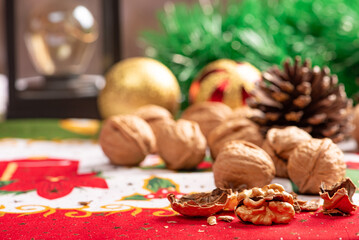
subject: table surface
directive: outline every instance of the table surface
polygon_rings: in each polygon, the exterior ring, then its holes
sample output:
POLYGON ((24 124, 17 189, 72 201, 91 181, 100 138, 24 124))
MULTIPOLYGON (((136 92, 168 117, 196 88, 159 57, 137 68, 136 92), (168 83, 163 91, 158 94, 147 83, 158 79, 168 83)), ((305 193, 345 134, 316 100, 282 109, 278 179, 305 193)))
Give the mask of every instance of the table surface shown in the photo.
MULTIPOLYGON (((178 172, 167 170, 159 156, 149 155, 140 166, 130 168, 111 165, 99 146, 97 140, 100 122, 95 120, 75 119, 58 120, 54 119, 42 120, 33 119, 29 120, 13 120, 0 123, 0 239, 124 239, 129 238, 140 239, 182 239, 186 238, 205 239, 359 239, 359 210, 347 217, 334 217, 323 215, 319 208, 317 212, 296 214, 295 218, 288 224, 278 224, 270 226, 258 226, 243 223, 236 219, 230 223, 219 221, 217 225, 208 226, 206 218, 190 218, 181 216, 172 210, 166 196, 170 192, 180 196, 187 193, 209 191, 215 188, 209 159, 203 161, 195 171, 187 172, 178 172)), ((359 178, 359 157, 354 151, 357 145, 352 141, 339 144, 345 152, 345 160, 348 166, 347 174, 358 186, 359 178)), ((275 178, 272 182, 282 184, 288 192, 292 191, 294 186, 288 179, 275 178)), ((234 216, 232 212, 222 212, 216 215, 229 215, 234 216)), ((354 203, 359 205, 359 196, 355 194, 354 203)), ((306 199, 319 198, 318 196, 301 196, 306 199)))

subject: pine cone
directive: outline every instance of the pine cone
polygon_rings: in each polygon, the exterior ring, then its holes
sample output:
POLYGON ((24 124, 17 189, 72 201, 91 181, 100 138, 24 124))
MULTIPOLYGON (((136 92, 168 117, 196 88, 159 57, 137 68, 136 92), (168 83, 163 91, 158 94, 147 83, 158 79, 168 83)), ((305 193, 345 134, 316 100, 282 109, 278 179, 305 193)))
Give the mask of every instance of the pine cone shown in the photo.
POLYGON ((263 81, 259 82, 253 94, 255 96, 248 101, 249 106, 259 109, 263 113, 258 116, 253 116, 252 120, 259 124, 264 135, 272 127, 296 126, 305 130, 315 138, 330 138, 335 142, 339 142, 349 135, 352 129, 351 118, 352 100, 347 98, 343 85, 338 83, 338 79, 336 75, 331 75, 328 67, 321 68, 317 66, 311 67, 311 63, 308 59, 301 63, 301 57, 295 57, 294 65, 290 65, 290 61, 288 58, 284 63, 284 70, 279 70, 277 66, 271 68, 262 74, 263 81))

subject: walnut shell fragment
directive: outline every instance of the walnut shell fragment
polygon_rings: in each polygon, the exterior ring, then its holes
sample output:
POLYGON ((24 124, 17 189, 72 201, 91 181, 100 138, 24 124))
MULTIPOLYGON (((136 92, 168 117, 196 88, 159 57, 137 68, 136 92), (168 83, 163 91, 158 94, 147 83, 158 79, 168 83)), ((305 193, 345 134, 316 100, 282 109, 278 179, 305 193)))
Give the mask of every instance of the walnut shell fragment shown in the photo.
POLYGON ((217 224, 217 221, 215 216, 209 216, 207 219, 207 223, 212 226, 217 224))
POLYGON ((154 152, 156 147, 156 139, 150 126, 142 119, 136 116, 130 115, 120 115, 114 116, 104 122, 99 138, 99 142, 105 154, 110 160, 112 164, 128 166, 137 166, 146 156, 146 155, 154 152))
POLYGON ((323 206, 323 213, 327 215, 338 215, 345 216, 356 210, 357 206, 353 202, 352 198, 356 190, 356 187, 352 181, 348 178, 328 188, 326 187, 324 183, 321 185, 320 190, 321 191, 320 196, 324 201, 323 206))
POLYGON ((232 190, 227 189, 225 190, 217 188, 210 192, 195 193, 193 194, 185 195, 179 199, 176 199, 174 194, 168 194, 167 198, 170 202, 173 210, 183 215, 188 216, 210 216, 224 209, 228 204, 233 194, 232 190))
POLYGON ((288 160, 288 173, 290 178, 297 186, 300 193, 314 194, 318 194, 321 183, 323 182, 328 185, 332 185, 339 181, 345 177, 346 165, 344 161, 344 154, 335 143, 333 143, 331 139, 326 138, 324 139, 314 139, 304 142, 297 146, 291 155, 288 160))
POLYGON ((218 220, 221 220, 227 222, 232 222, 234 219, 234 217, 225 215, 221 216, 218 216, 218 220))
POLYGON ((293 197, 294 203, 293 205, 296 213, 305 212, 314 212, 318 210, 319 209, 320 203, 319 199, 314 199, 307 201, 299 199, 297 194, 293 192, 291 192, 291 194, 293 197))
POLYGON ((175 170, 187 170, 194 169, 204 158, 207 144, 205 138, 200 130, 199 125, 195 122, 182 119, 175 121, 169 119, 161 122, 162 127, 158 130, 156 138, 157 140, 158 153, 164 161, 168 169, 175 170))
POLYGON ((267 133, 266 138, 264 142, 262 147, 269 155, 272 159, 274 163, 276 170, 276 176, 279 177, 288 178, 287 165, 289 157, 298 144, 309 140, 312 138, 310 134, 299 128, 294 126, 290 126, 282 129, 276 128, 270 129, 267 133))
POLYGON ((257 225, 270 225, 274 223, 288 223, 294 218, 295 212, 293 205, 293 198, 291 194, 287 193, 281 185, 277 184, 271 184, 265 186, 261 188, 254 188, 247 190, 242 191, 238 196, 239 203, 235 211, 236 216, 243 222, 250 222, 257 225))
POLYGON ((225 189, 233 189, 238 190, 244 187, 248 188, 257 187, 261 187, 271 182, 275 174, 275 170, 273 162, 269 156, 264 150, 253 144, 245 141, 239 141, 235 141, 227 142, 221 149, 212 167, 216 186, 225 189))
POLYGON ((208 137, 208 145, 209 145, 212 157, 215 160, 220 150, 224 145, 227 142, 235 140, 242 140, 253 143, 258 146, 262 146, 263 138, 259 130, 259 126, 253 122, 247 119, 234 119, 232 120, 223 122, 218 126, 212 130, 208 137))
POLYGON ((221 123, 226 120, 228 116, 232 115, 232 109, 224 103, 218 102, 201 102, 192 105, 185 110, 182 114, 181 118, 184 119, 196 122, 198 123, 203 134, 207 138, 210 132, 221 123))

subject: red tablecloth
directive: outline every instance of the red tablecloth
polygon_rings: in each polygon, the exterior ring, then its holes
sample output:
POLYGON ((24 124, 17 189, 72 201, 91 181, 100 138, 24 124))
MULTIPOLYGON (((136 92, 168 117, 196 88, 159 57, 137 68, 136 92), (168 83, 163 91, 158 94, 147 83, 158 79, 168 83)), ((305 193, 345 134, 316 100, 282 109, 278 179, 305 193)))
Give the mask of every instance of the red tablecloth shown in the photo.
MULTIPOLYGON (((168 239, 182 239, 186 238, 203 239, 359 239, 359 211, 347 217, 332 217, 323 215, 320 210, 314 213, 299 213, 289 224, 281 224, 270 226, 257 226, 242 223, 237 219, 230 223, 219 221, 217 225, 211 226, 207 224, 206 218, 188 218, 173 212, 166 197, 169 192, 175 193, 178 197, 186 193, 213 190, 214 185, 210 162, 203 162, 197 171, 189 172, 176 172, 165 169, 160 159, 156 156, 149 156, 140 167, 133 168, 117 167, 109 164, 96 141, 92 139, 41 140, 12 138, 2 138, 0 144, 0 239, 151 239, 155 238, 168 239)), ((347 174, 358 186, 359 174, 359 155, 347 152, 344 157, 348 164, 347 174)), ((275 178, 273 182, 280 183, 290 192, 294 188, 288 179, 275 178)), ((352 143, 340 145, 344 149, 352 148, 352 143)), ((234 215, 230 212, 222 212, 217 215, 234 215)), ((68 125, 60 125, 63 129, 71 130, 68 125)), ((357 193, 353 200, 358 204, 359 198, 357 193)), ((318 198, 318 196, 302 196, 308 198, 318 198)), ((80 130, 82 134, 92 132, 80 130)), ((79 130, 78 126, 72 130, 79 130)))

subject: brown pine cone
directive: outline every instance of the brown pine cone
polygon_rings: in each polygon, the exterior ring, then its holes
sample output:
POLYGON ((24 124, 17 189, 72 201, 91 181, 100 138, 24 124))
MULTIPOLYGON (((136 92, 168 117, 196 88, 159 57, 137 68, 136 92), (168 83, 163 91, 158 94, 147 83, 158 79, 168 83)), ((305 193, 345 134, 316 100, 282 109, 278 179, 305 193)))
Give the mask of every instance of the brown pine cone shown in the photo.
POLYGON ((288 60, 284 62, 284 69, 280 70, 276 66, 263 73, 263 81, 259 83, 258 87, 253 93, 255 97, 249 100, 248 103, 251 107, 259 109, 263 112, 263 116, 255 116, 251 119, 262 126, 262 132, 265 134, 271 127, 296 126, 305 130, 315 138, 331 138, 334 142, 338 142, 349 136, 352 129, 351 116, 352 101, 347 98, 343 84, 338 84, 338 80, 336 75, 331 75, 328 67, 321 68, 317 66, 311 67, 309 60, 305 60, 302 64, 300 58, 296 57, 293 66, 288 60))

